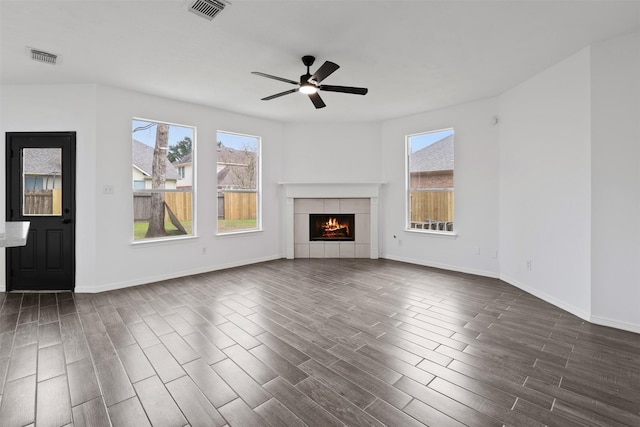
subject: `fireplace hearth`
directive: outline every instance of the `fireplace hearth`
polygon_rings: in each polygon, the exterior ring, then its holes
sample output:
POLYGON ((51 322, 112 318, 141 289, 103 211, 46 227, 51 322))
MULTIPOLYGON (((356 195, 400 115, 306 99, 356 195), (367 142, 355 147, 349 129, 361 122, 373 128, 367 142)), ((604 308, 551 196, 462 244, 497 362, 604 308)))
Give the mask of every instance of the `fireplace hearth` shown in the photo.
POLYGON ((355 214, 322 214, 309 214, 309 241, 355 241, 355 214))

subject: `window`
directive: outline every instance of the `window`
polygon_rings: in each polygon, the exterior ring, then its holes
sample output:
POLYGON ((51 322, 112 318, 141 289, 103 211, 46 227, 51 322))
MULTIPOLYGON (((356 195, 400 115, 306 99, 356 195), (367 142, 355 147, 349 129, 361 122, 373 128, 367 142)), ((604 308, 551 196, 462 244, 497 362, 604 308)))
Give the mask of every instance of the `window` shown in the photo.
POLYGON ((44 189, 44 181, 43 177, 35 176, 31 176, 25 175, 24 178, 24 187, 26 191, 26 189, 33 190, 40 190, 44 189))
POLYGON ((454 133, 453 129, 447 129, 412 135, 406 137, 407 147, 407 229, 414 230, 425 230, 445 232, 453 232, 454 228, 454 133))
POLYGON ((224 234, 243 231, 253 231, 261 229, 260 202, 260 137, 223 132, 217 132, 217 189, 218 211, 217 229, 219 234, 224 234))
POLYGON ((192 148, 195 131, 193 127, 139 119, 132 119, 132 181, 134 209, 133 218, 133 231, 134 241, 141 241, 194 235, 193 213, 193 157, 192 148), (185 177, 180 176, 177 169, 178 164, 185 168, 185 177), (178 185, 179 181, 187 179, 188 185, 178 185))

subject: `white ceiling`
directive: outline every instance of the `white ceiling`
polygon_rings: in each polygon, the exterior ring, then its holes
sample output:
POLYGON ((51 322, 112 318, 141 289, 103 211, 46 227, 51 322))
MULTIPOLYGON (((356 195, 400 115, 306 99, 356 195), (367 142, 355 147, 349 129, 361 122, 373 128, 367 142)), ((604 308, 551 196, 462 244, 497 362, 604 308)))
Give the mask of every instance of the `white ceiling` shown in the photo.
POLYGON ((234 0, 212 22, 186 11, 186 0, 146 1, 60 1, 0 0, 1 69, 0 80, 3 84, 61 83, 94 83, 110 85, 280 121, 313 122, 369 121, 397 117, 497 95, 594 42, 640 30, 640 0, 563 1, 434 1, 292 0, 286 1, 234 0), (328 107, 317 111, 304 94, 296 93, 265 102, 259 99, 294 87, 289 84, 252 75, 252 70, 296 80, 306 71, 300 59, 305 54, 317 56, 312 72, 328 59, 342 66, 324 84, 369 87, 367 96, 320 92, 328 107), (61 60, 54 66, 33 62, 26 53, 26 45, 61 55, 61 60))

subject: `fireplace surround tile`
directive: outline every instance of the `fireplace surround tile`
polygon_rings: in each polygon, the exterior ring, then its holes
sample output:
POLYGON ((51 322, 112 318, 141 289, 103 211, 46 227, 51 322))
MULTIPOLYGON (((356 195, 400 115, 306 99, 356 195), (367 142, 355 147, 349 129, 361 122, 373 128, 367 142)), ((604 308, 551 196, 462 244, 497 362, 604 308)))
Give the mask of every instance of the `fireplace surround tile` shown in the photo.
POLYGON ((294 254, 295 258, 310 258, 310 246, 307 242, 306 244, 295 244, 294 254))
POLYGON ((294 205, 294 213, 298 214, 305 213, 303 214, 314 213, 324 213, 324 199, 304 199, 296 199, 294 205))
POLYGON ((309 234, 309 213, 296 213, 294 216, 294 243, 296 244, 309 243, 308 232, 309 234))
POLYGON ((384 182, 357 182, 347 183, 331 182, 327 183, 315 182, 279 182, 283 189, 283 198, 284 208, 283 212, 285 251, 285 255, 287 259, 311 257, 312 258, 329 257, 351 257, 375 259, 379 258, 378 235, 379 203, 379 191, 384 182), (356 221, 356 233, 355 242, 309 241, 308 218, 309 213, 328 214, 354 214, 356 221), (339 247, 343 242, 352 244, 348 246, 339 247), (337 246, 326 246, 333 243, 337 246))
POLYGON ((355 257, 358 258, 369 258, 370 256, 370 244, 355 244, 355 257))
POLYGON ((355 250, 356 246, 354 242, 339 242, 339 258, 355 258, 356 255, 355 250))
POLYGON ((324 242, 324 257, 327 258, 340 258, 340 243, 338 242, 324 242))
POLYGON ((327 242, 312 242, 308 244, 309 248, 309 258, 325 258, 325 243, 327 242))
POLYGON ((340 209, 340 199, 324 199, 324 211, 318 213, 352 213, 350 212, 342 212, 340 209))
POLYGON ((369 199, 361 198, 356 199, 352 198, 350 199, 340 199, 340 209, 339 213, 348 213, 363 214, 363 213, 370 214, 370 203, 369 199))
POLYGON ((370 213, 356 213, 355 218, 355 227, 356 243, 365 244, 370 244, 370 232, 369 234, 370 226, 370 213))
POLYGON ((370 258, 370 200, 366 198, 319 198, 315 199, 295 198, 293 207, 294 254, 295 258, 370 258), (351 242, 309 241, 309 214, 355 214, 355 241, 351 242))

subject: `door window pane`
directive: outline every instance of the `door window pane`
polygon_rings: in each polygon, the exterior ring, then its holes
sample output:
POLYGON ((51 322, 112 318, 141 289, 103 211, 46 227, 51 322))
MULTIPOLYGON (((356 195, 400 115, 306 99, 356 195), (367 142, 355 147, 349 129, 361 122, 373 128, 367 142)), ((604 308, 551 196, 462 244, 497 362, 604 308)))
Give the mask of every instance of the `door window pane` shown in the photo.
POLYGON ((59 148, 23 148, 22 153, 22 215, 27 216, 61 216, 62 196, 61 155, 63 151, 59 148))

